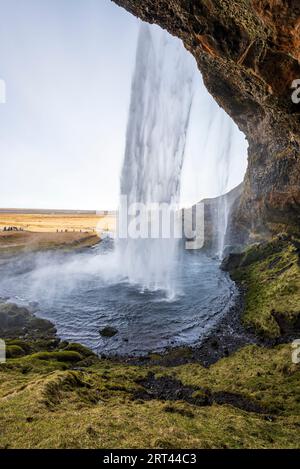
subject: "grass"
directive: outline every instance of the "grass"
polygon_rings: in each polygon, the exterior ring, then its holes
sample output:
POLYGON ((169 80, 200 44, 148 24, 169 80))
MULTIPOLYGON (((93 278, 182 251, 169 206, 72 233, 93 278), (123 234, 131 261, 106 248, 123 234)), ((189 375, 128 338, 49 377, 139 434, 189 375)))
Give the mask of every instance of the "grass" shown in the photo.
POLYGON ((98 234, 108 230, 114 232, 116 228, 116 217, 112 212, 105 215, 93 213, 72 213, 49 211, 46 213, 28 212, 5 212, 0 210, 0 256, 4 257, 22 252, 46 250, 51 249, 62 249, 67 251, 71 250, 84 248, 93 246, 99 242, 99 238, 98 234), (25 231, 2 231, 5 227, 15 227, 25 231))
POLYGON ((35 233, 33 232, 0 232, 0 259, 17 254, 21 252, 30 252, 47 250, 52 249, 58 249, 67 251, 85 248, 93 246, 99 242, 99 238, 97 234, 93 233, 68 232, 58 233, 48 232, 50 233, 42 232, 35 233))
POLYGON ((172 368, 137 366, 114 363, 108 360, 97 360, 93 365, 85 367, 78 364, 78 369, 74 369, 69 361, 58 361, 55 353, 49 354, 46 361, 37 353, 20 358, 9 359, 7 364, 0 366, 0 448, 7 448, 223 448, 295 448, 300 446, 300 422, 299 367, 291 363, 291 345, 283 345, 272 349, 246 347, 230 357, 220 361, 207 370, 197 363, 172 368), (179 399, 171 402, 160 400, 143 400, 135 398, 135 392, 141 388, 139 380, 146 377, 150 370, 158 376, 172 376, 193 387, 200 392, 203 387, 215 391, 234 391, 261 404, 266 410, 266 414, 257 414, 244 411, 231 405, 213 405, 201 407, 189 404, 179 399))
POLYGON ((90 233, 96 230, 96 228, 105 229, 107 226, 109 230, 114 230, 116 221, 114 215, 110 214, 104 216, 95 214, 71 213, 60 213, 53 211, 53 213, 19 213, 21 212, 10 213, 0 212, 0 230, 6 226, 15 226, 30 232, 42 232, 49 233, 64 230, 62 231, 68 230, 69 232, 76 231, 88 232, 90 233))
POLYGON ((246 252, 239 261, 239 265, 232 273, 233 279, 244 285, 246 289, 246 295, 245 312, 243 318, 244 324, 254 329, 259 334, 267 338, 273 339, 281 336, 285 329, 292 329, 299 320, 300 316, 300 284, 299 241, 293 240, 285 241, 279 237, 268 243, 251 247, 246 252))
POLYGON ((253 346, 247 346, 231 356, 218 361, 207 370, 193 364, 177 368, 177 375, 184 384, 199 387, 204 387, 214 391, 226 391, 240 394, 265 408, 267 413, 278 415, 295 415, 300 416, 300 367, 292 362, 292 349, 290 343, 272 348, 253 346))

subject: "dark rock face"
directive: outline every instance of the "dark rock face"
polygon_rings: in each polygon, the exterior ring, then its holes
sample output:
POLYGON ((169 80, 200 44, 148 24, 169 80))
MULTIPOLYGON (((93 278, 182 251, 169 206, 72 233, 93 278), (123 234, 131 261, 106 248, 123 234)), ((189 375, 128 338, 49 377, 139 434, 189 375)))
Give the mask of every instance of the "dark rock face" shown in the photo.
POLYGON ((229 192, 219 197, 205 199, 201 201, 204 205, 204 248, 215 253, 217 249, 218 241, 219 236, 223 234, 219 232, 220 228, 218 225, 219 212, 224 210, 225 203, 229 212, 228 217, 228 224, 225 236, 225 246, 238 245, 243 242, 244 235, 241 229, 235 229, 238 227, 231 225, 232 217, 234 216, 236 207, 240 202, 241 197, 243 193, 243 184, 241 184, 229 192))
POLYGON ((183 40, 185 47, 194 55, 208 90, 216 100, 235 121, 247 137, 249 144, 249 163, 244 183, 243 193, 235 208, 232 220, 232 226, 236 225, 246 240, 250 234, 264 236, 284 230, 293 233, 300 231, 300 104, 293 103, 291 86, 293 81, 300 78, 300 0, 115 0, 113 1, 145 21, 158 24, 183 40))
POLYGON ((9 303, 0 303, 0 338, 11 338, 15 337, 35 339, 47 338, 47 339, 56 337, 56 330, 54 326, 50 321, 37 317, 31 312, 25 308, 9 303))

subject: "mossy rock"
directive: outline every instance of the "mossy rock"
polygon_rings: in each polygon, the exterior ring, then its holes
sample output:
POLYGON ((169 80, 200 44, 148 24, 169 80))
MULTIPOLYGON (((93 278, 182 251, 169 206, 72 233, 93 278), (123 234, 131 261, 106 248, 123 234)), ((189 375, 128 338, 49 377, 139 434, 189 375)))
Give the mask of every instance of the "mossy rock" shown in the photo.
POLYGON ((285 334, 294 334, 300 331, 300 270, 298 241, 292 238, 287 238, 282 235, 266 243, 250 247, 239 259, 236 256, 231 264, 236 266, 230 270, 232 278, 245 288, 245 308, 242 318, 245 325, 251 328, 260 336, 270 339, 276 339, 285 334))
POLYGON ((14 329, 24 327, 26 324, 31 313, 25 308, 20 307, 14 304, 9 303, 0 304, 0 328, 4 330, 9 329, 14 329))
POLYGON ((39 352, 32 355, 30 357, 34 359, 43 360, 48 361, 53 360, 61 362, 78 362, 82 360, 83 358, 81 354, 75 351, 56 351, 52 352, 39 352))
POLYGON ((89 349, 81 344, 77 343, 70 343, 65 347, 62 349, 65 351, 73 351, 78 352, 84 358, 96 355, 89 349))
POLYGON ((17 339, 22 337, 27 339, 28 337, 35 338, 55 337, 56 330, 53 324, 49 321, 35 316, 27 309, 11 303, 0 303, 0 333, 3 338, 17 339))
POLYGON ((10 345, 6 347, 6 357, 9 358, 17 358, 25 355, 24 349, 17 345, 10 345))
POLYGON ((60 339, 56 338, 41 338, 43 339, 38 339, 30 342, 32 350, 37 352, 40 351, 53 351, 57 349, 60 345, 60 339))
POLYGON ((29 327, 31 328, 29 329, 35 329, 40 331, 41 332, 45 332, 45 333, 57 331, 56 330, 54 326, 50 321, 37 317, 33 317, 30 321, 29 327))
POLYGON ((31 343, 21 339, 13 339, 11 340, 6 340, 6 345, 9 346, 17 346, 21 348, 24 352, 24 354, 30 353, 31 349, 31 343))

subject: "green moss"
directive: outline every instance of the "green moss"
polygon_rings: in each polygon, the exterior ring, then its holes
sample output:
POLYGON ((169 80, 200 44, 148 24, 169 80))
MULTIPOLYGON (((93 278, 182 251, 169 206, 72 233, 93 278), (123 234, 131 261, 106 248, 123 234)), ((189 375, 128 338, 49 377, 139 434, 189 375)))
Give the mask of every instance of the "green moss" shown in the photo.
POLYGON ((22 356, 25 354, 24 349, 17 345, 10 345, 6 347, 6 357, 9 358, 14 358, 22 356))
POLYGON ((21 348, 23 350, 24 354, 29 353, 31 349, 30 343, 25 341, 26 340, 18 339, 14 339, 12 340, 6 340, 6 346, 17 346, 21 348))
POLYGON ((55 351, 53 352, 39 352, 32 355, 31 358, 41 360, 55 360, 61 362, 77 362, 82 360, 82 355, 75 351, 55 351))
POLYGON ((249 0, 216 0, 214 3, 215 9, 216 7, 219 9, 219 13, 225 24, 228 22, 228 17, 232 18, 232 19, 236 24, 240 25, 241 29, 245 31, 249 34, 250 39, 256 40, 259 36, 262 39, 267 39, 267 26, 260 21, 254 13, 252 8, 249 7, 249 0))
POLYGON ((41 402, 48 407, 55 407, 59 405, 64 405, 65 399, 73 398, 72 393, 77 392, 79 397, 81 391, 81 397, 85 396, 85 400, 94 401, 94 396, 86 394, 82 391, 83 387, 86 391, 90 391, 91 386, 88 381, 84 381, 82 373, 74 371, 56 371, 43 380, 40 392, 42 398, 41 402))
POLYGON ((86 357, 93 356, 94 354, 93 352, 86 347, 80 344, 76 343, 70 343, 66 346, 65 346, 63 350, 68 351, 74 351, 79 353, 82 357, 86 357))
POLYGON ((299 366, 291 364, 291 345, 285 345, 270 349, 254 346, 246 347, 235 354, 220 361, 208 369, 196 364, 192 364, 169 368, 140 366, 134 366, 102 360, 83 371, 60 368, 68 365, 52 360, 38 360, 32 355, 8 361, 6 365, 0 366, 0 412, 3 417, 0 421, 0 447, 19 448, 221 448, 295 448, 300 446, 299 426, 300 422, 299 366), (266 415, 246 412, 232 405, 195 406, 181 400, 169 402, 159 400, 145 401, 134 398, 134 393, 141 388, 140 380, 146 377, 150 370, 158 376, 169 375, 195 388, 195 395, 202 395, 201 389, 207 389, 214 392, 221 391, 233 392, 260 404, 266 411, 266 415), (21 372, 29 363, 31 367, 25 374, 21 372))
POLYGON ((38 317, 33 317, 31 320, 30 324, 30 328, 32 329, 36 329, 42 332, 46 332, 50 330, 54 329, 54 325, 49 321, 38 317))
POLYGON ((288 241, 277 238, 268 243, 249 248, 239 261, 239 267, 231 273, 233 278, 244 285, 246 289, 245 311, 243 317, 244 324, 255 329, 257 333, 269 338, 277 338, 287 329, 291 328, 299 320, 300 314, 300 273, 298 247, 297 241, 288 241))
POLYGON ((196 364, 185 365, 177 368, 177 376, 187 385, 199 388, 201 393, 201 388, 207 388, 214 392, 223 391, 237 393, 255 402, 265 408, 267 413, 290 416, 295 415, 300 416, 300 366, 292 363, 292 348, 290 344, 270 348, 251 346, 245 347, 234 354, 219 361, 208 370, 196 364))

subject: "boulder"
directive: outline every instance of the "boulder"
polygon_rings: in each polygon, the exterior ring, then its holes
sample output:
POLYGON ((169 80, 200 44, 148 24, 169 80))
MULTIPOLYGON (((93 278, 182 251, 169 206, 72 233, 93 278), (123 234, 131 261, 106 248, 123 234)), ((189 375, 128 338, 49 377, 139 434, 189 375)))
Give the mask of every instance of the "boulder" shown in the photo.
POLYGON ((116 328, 109 326, 107 326, 105 327, 99 331, 100 335, 103 337, 110 338, 114 336, 118 333, 118 330, 116 328))

